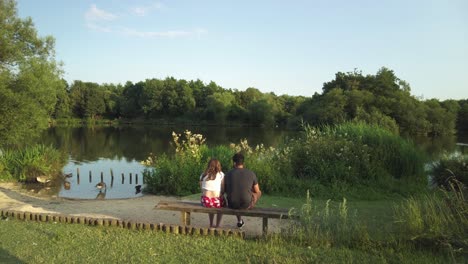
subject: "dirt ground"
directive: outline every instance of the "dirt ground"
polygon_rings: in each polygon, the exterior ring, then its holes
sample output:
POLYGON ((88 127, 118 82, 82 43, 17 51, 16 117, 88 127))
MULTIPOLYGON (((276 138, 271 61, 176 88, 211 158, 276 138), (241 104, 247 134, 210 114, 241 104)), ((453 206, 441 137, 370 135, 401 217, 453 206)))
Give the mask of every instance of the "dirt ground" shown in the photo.
MULTIPOLYGON (((76 216, 101 217, 152 223, 180 224, 180 213, 154 209, 155 205, 162 200, 180 200, 179 198, 166 196, 157 196, 147 194, 139 198, 125 199, 99 200, 74 200, 56 197, 45 197, 33 195, 22 189, 18 184, 10 183, 0 183, 0 209, 14 210, 19 211, 49 213, 66 214, 76 216)), ((257 236, 261 234, 262 218, 244 217, 246 224, 243 229, 247 236, 257 236)), ((200 213, 191 213, 191 225, 201 227, 209 227, 208 215, 200 213)), ((236 228, 236 216, 227 215, 223 217, 222 228, 236 228)), ((278 232, 282 223, 274 219, 269 219, 269 230, 273 232, 278 232)))

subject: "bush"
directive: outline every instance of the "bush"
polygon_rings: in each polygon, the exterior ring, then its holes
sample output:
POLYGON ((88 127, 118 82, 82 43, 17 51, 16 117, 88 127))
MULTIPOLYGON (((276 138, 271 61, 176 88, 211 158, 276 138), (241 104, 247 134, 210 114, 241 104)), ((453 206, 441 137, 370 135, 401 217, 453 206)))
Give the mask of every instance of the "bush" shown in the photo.
POLYGON ((326 126, 319 128, 305 126, 303 138, 292 143, 290 159, 293 170, 293 176, 302 179, 316 180, 323 185, 340 189, 346 186, 379 186, 385 189, 397 183, 402 180, 410 184, 415 183, 422 185, 425 180, 423 167, 425 158, 422 152, 411 143, 392 133, 379 127, 356 123, 346 123, 338 126, 326 126))
POLYGON ((234 153, 241 152, 245 155, 245 166, 256 173, 261 188, 265 193, 292 196, 310 190, 316 196, 341 196, 346 193, 356 197, 381 198, 383 193, 408 193, 425 186, 425 178, 423 169, 424 155, 413 144, 386 130, 363 124, 350 123, 339 126, 316 128, 306 126, 303 138, 287 140, 275 148, 261 145, 252 148, 245 139, 238 144, 232 144, 228 147, 224 146, 206 147, 203 135, 194 135, 187 130, 183 136, 173 133, 176 150, 173 156, 150 157, 145 163, 153 167, 145 172, 148 180, 148 191, 159 194, 183 195, 198 192, 198 178, 211 157, 220 160, 225 173, 231 169, 232 163, 231 158, 234 153))
POLYGON ((465 186, 468 186, 468 155, 451 155, 453 156, 444 155, 439 161, 432 164, 432 183, 438 186, 450 187, 449 184, 449 179, 454 178, 460 182, 465 186))
POLYGON ((57 150, 50 146, 40 145, 36 145, 20 149, 7 149, 0 152, 0 179, 5 180, 9 180, 14 179, 20 181, 32 182, 36 180, 36 177, 45 175, 50 176, 55 176, 59 174, 66 161, 65 156, 57 150))

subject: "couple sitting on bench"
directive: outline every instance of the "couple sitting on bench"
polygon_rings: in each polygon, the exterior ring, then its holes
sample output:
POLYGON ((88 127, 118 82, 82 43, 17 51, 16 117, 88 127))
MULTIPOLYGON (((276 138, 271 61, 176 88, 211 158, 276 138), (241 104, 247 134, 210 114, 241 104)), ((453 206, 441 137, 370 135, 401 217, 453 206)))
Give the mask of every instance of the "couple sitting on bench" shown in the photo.
MULTIPOLYGON (((208 164, 207 168, 204 173, 200 176, 200 186, 202 191, 201 202, 202 206, 212 208, 220 208, 226 206, 226 201, 223 194, 226 193, 227 201, 227 207, 234 209, 249 209, 253 208, 260 197, 261 193, 256 175, 251 171, 244 167, 244 157, 241 153, 237 153, 233 157, 234 168, 225 175, 222 171, 220 162, 216 159, 211 159, 208 164)), ((214 217, 214 213, 209 213, 209 217, 210 227, 220 227, 222 216, 221 212, 217 214, 216 225, 213 224, 214 217)), ((236 215, 237 219, 237 227, 241 228, 245 224, 240 215, 236 215)))

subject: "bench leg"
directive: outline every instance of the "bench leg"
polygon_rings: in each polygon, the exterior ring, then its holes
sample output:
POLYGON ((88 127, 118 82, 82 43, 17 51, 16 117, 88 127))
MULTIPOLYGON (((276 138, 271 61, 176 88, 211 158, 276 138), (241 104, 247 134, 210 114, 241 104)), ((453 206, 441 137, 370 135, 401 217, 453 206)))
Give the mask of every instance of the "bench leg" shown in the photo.
POLYGON ((268 218, 264 217, 263 220, 262 229, 263 235, 267 235, 268 233, 268 218))
POLYGON ((190 224, 190 212, 181 212, 181 221, 183 225, 189 226, 190 224))

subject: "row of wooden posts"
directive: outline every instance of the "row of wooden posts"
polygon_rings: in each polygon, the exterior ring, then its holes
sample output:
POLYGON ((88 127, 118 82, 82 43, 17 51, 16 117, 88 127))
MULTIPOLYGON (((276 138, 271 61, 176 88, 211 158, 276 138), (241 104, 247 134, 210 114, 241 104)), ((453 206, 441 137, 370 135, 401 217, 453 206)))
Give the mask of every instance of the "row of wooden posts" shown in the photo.
POLYGON ((120 220, 121 219, 100 218, 66 215, 60 214, 40 213, 6 210, 0 210, 0 217, 27 221, 49 222, 75 224, 80 224, 96 226, 108 226, 124 228, 135 230, 139 230, 160 231, 168 233, 194 235, 203 235, 226 236, 244 237, 244 233, 242 230, 234 229, 217 229, 197 227, 189 226, 173 225, 161 223, 157 224, 153 223, 140 222, 120 220))
MULTIPOLYGON (((77 178, 77 184, 80 184, 80 171, 78 167, 77 170, 76 174, 77 178)), ((111 180, 111 186, 113 185, 114 181, 114 174, 112 169, 110 170, 111 180)), ((121 183, 124 184, 125 180, 125 174, 123 173, 121 173, 121 183)), ((139 182, 139 175, 137 174, 135 174, 135 184, 138 184, 139 182)), ((131 173, 129 173, 129 183, 132 184, 133 174, 131 173)), ((100 174, 100 181, 103 182, 104 182, 104 175, 102 171, 100 174)), ((92 173, 93 172, 89 171, 89 181, 91 184, 92 180, 92 173)), ((142 180, 144 184, 145 182, 144 177, 142 177, 142 180)), ((73 172, 71 175, 72 178, 73 174, 73 172)))

